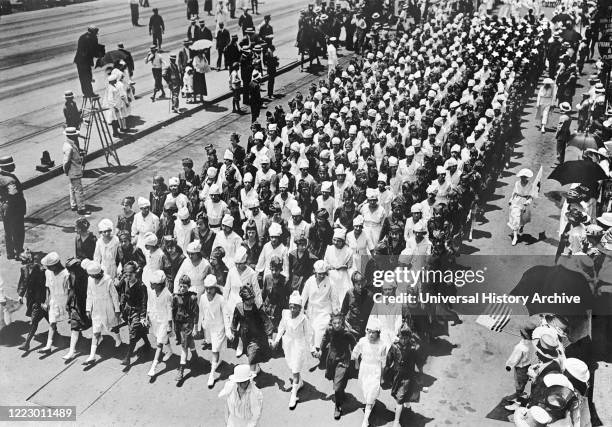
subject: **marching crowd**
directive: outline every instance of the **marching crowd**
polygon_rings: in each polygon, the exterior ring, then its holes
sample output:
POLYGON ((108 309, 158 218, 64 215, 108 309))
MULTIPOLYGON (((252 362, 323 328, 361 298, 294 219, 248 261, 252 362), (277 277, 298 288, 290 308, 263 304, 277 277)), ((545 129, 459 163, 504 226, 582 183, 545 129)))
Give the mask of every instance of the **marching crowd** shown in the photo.
MULTIPOLYGON (((70 347, 64 359, 74 359, 80 333, 92 327, 91 351, 84 364, 94 364, 102 333, 112 335, 117 347, 121 346, 120 328, 127 327, 129 342, 121 363, 129 368, 137 342, 143 340, 143 349, 156 349, 148 374, 155 377, 158 362, 172 357, 171 340, 181 352, 176 381, 182 381, 186 367, 196 368, 201 360, 194 342, 201 339, 212 354, 208 388, 214 388, 223 354, 230 347, 248 358, 248 364, 238 365, 220 395, 227 398, 226 415, 229 425, 256 425, 264 399, 252 380, 267 360, 282 349, 292 383, 289 407, 295 409, 306 368, 317 358, 334 388, 334 418, 341 418, 347 382, 356 372, 365 406, 363 425, 367 425, 380 390, 389 388, 396 401, 395 423, 398 427, 403 409, 418 401, 422 387, 418 379, 429 343, 446 330, 449 321, 462 322, 449 305, 376 303, 372 295, 411 292, 386 279, 379 290, 372 285, 375 273, 400 266, 441 268, 452 263, 463 239, 472 237, 472 222, 512 152, 511 137, 519 129, 521 112, 546 67, 556 25, 547 20, 465 14, 434 3, 425 14, 404 13, 395 27, 383 24, 384 9, 363 16, 364 30, 344 42, 363 55, 331 69, 328 77, 289 100, 287 114, 281 107, 266 115, 266 123, 253 122, 248 138, 235 133, 220 160, 213 145, 206 146, 206 159, 199 167, 188 157, 166 177, 154 176, 150 195, 124 197, 117 220, 103 219, 97 225, 97 237, 84 216, 76 220, 75 255, 63 263, 57 253, 24 252, 18 294, 26 300, 32 327, 22 347, 27 352, 42 318, 51 324, 43 352, 51 352, 59 321, 71 323, 70 347)), ((569 416, 576 425, 576 417, 588 410, 589 369, 579 358, 565 358, 561 332, 553 323, 525 328, 523 338, 506 365, 516 373, 515 424, 526 425, 534 420, 544 425, 569 416), (531 395, 523 394, 528 379, 532 380, 531 395), (552 408, 548 395, 561 396, 552 408), (531 360, 532 345, 538 362, 531 360)), ((560 47, 559 63, 569 67, 576 57, 572 45, 560 47)), ((443 284, 423 283, 411 291, 450 292, 443 284)), ((530 199, 527 170, 516 197, 530 199)), ((591 115, 588 125, 604 127, 600 115, 591 115)), ((522 229, 524 218, 519 207, 513 227, 522 229)), ((584 236, 592 236, 595 226, 586 226, 584 236)), ((420 7, 409 3, 403 9, 414 11, 420 7)), ((303 20, 317 19, 306 10, 303 20)), ((601 224, 612 226, 606 213, 601 224)), ((570 247, 578 233, 570 232, 570 247)))

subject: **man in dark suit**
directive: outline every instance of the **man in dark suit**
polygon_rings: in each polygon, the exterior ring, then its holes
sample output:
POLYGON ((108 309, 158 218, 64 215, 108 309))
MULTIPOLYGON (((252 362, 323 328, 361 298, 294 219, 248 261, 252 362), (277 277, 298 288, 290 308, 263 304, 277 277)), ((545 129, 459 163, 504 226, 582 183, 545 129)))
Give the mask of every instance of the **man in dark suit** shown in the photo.
POLYGON ((265 40, 268 35, 273 35, 273 28, 270 24, 271 16, 269 14, 264 16, 264 23, 261 24, 259 28, 259 37, 264 40, 265 40))
POLYGON ((182 84, 182 80, 180 71, 176 61, 177 58, 175 54, 170 54, 170 64, 166 70, 163 77, 167 84, 171 92, 172 110, 175 113, 179 113, 179 97, 180 91, 182 84))
POLYGON ((198 0, 187 0, 186 4, 187 6, 187 19, 191 19, 193 15, 197 17, 199 14, 199 5, 198 0))
POLYGON ((244 36, 247 28, 254 28, 254 25, 252 17, 248 12, 247 8, 243 8, 243 15, 240 16, 238 22, 239 26, 242 30, 244 36))
POLYGON ((191 21, 189 28, 188 26, 187 35, 187 39, 192 42, 200 39, 200 27, 198 26, 196 18, 192 18, 191 21))
MULTIPOLYGON (((211 31, 205 26, 205 21, 200 19, 199 23, 200 31, 200 35, 199 39, 212 41, 213 40, 213 36, 211 31)), ((211 55, 210 52, 210 48, 204 50, 204 55, 206 58, 209 64, 211 63, 210 59, 211 55)))
POLYGON ((177 55, 177 64, 179 68, 181 76, 181 82, 184 76, 186 67, 190 64, 191 60, 191 53, 189 49, 191 42, 190 40, 183 40, 183 46, 177 55))
POLYGON ((5 234, 6 254, 8 259, 15 259, 20 260, 19 256, 23 250, 25 232, 24 219, 26 211, 26 202, 23 193, 23 188, 21 183, 17 177, 12 173, 16 170, 12 156, 0 157, 0 217, 3 222, 5 234))
POLYGON ((152 37, 153 44, 157 46, 159 52, 163 51, 162 50, 162 36, 165 31, 165 25, 163 19, 159 13, 157 8, 152 9, 153 14, 150 18, 149 25, 149 33, 152 37))
POLYGON ((92 82, 92 68, 94 64, 94 58, 101 56, 101 47, 98 43, 98 28, 94 26, 90 26, 87 31, 79 37, 77 45, 77 51, 73 62, 76 64, 78 74, 81 86, 82 92, 85 97, 92 97, 96 95, 93 91, 92 82))
MULTIPOLYGON (((216 35, 216 48, 218 52, 217 69, 220 70, 221 68, 221 64, 224 54, 225 49, 227 48, 230 42, 230 34, 228 30, 224 27, 224 23, 220 21, 219 25, 219 29, 216 35)), ((224 69, 228 69, 228 62, 225 60, 224 69)))
POLYGON ((250 102, 251 111, 252 123, 258 119, 262 105, 262 100, 260 90, 260 83, 261 75, 258 70, 254 70, 252 76, 251 82, 250 82, 248 87, 250 102))
POLYGON ((225 63, 227 68, 228 65, 230 66, 236 62, 240 62, 241 52, 237 42, 238 40, 238 35, 235 34, 231 36, 231 42, 226 46, 225 51, 225 63))

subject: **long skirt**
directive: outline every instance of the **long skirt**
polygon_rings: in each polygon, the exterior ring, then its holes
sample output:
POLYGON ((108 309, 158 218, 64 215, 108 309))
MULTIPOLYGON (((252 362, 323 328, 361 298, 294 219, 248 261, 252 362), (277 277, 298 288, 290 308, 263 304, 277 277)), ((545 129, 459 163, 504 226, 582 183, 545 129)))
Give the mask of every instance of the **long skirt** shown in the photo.
POLYGON ((374 404, 381 390, 380 382, 381 378, 381 365, 362 362, 359 370, 358 379, 364 398, 364 404, 374 404))
POLYGON ((391 389, 391 395, 396 401, 399 404, 410 402, 419 402, 420 396, 420 391, 418 382, 416 380, 414 372, 397 372, 394 377, 391 389))
POLYGON ((194 96, 207 96, 207 88, 205 74, 196 72, 194 74, 194 96))
POLYGON ((299 373, 303 371, 310 354, 309 349, 309 344, 305 340, 295 339, 288 339, 284 336, 282 345, 285 357, 285 360, 292 374, 299 373))

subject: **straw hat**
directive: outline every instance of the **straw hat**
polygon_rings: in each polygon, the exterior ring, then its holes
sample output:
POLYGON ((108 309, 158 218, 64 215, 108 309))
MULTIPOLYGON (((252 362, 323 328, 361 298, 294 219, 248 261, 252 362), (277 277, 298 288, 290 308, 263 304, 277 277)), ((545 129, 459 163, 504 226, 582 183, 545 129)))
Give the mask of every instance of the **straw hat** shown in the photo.
POLYGON ((239 383, 249 381, 254 378, 254 374, 250 371, 250 365, 246 364, 242 364, 234 367, 234 373, 228 377, 229 380, 235 383, 239 383))

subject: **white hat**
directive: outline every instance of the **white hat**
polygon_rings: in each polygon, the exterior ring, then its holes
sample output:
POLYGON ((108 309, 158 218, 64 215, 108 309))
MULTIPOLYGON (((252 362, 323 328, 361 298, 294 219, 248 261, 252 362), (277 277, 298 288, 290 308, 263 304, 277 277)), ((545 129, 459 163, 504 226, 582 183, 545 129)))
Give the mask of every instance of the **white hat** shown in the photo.
POLYGON ((270 123, 268 126, 268 130, 271 131, 276 131, 277 129, 277 124, 275 123, 270 123))
POLYGON ((377 200, 378 198, 378 191, 375 189, 371 188, 367 188, 366 191, 366 195, 367 199, 372 199, 377 200))
POLYGON ((335 174, 338 175, 345 175, 346 173, 345 169, 343 164, 339 164, 336 168, 335 170, 335 174))
POLYGON ((247 250, 244 246, 240 245, 236 250, 234 257, 234 263, 246 263, 246 262, 248 258, 248 252, 247 250))
POLYGON ((263 140, 264 137, 262 132, 256 132, 254 136, 254 139, 257 140, 263 140))
POLYGON ((150 206, 150 202, 149 200, 142 197, 139 197, 138 200, 138 204, 139 208, 151 207, 150 206))
POLYGON ((355 125, 351 125, 349 128, 349 134, 357 134, 357 126, 355 125))
POLYGON ((154 232, 147 232, 143 237, 143 241, 144 245, 149 246, 156 246, 158 243, 158 239, 154 232))
POLYGON ((306 159, 300 159, 298 162, 298 168, 301 169, 308 169, 309 167, 309 161, 306 159))
POLYGON ((446 172, 446 168, 444 166, 438 165, 436 168, 436 174, 438 175, 445 174, 446 172))
POLYGON ((218 284, 216 276, 212 274, 208 274, 205 278, 203 283, 205 288, 210 288, 215 287, 219 289, 221 289, 220 285, 218 284))
POLYGON ((386 183, 387 181, 387 175, 383 173, 379 173, 378 175, 377 182, 382 182, 386 183))
POLYGON ((175 185, 178 186, 180 182, 179 178, 177 177, 171 177, 168 182, 168 185, 171 186, 175 185))
POLYGON ((471 135, 467 137, 466 142, 468 144, 475 144, 476 140, 475 142, 475 137, 472 135, 471 135))
POLYGON ((529 413, 534 420, 539 425, 548 425, 552 420, 552 418, 548 412, 544 409, 539 406, 533 406, 529 408, 529 413))
POLYGON ((254 377, 254 374, 251 372, 250 365, 246 364, 237 365, 234 369, 234 373, 227 378, 231 381, 235 383, 239 383, 249 381, 254 377))
POLYGON ((405 152, 406 156, 414 156, 415 153, 414 148, 415 147, 410 146, 406 148, 405 152))
POLYGON ((339 227, 334 229, 333 238, 334 239, 346 240, 346 229, 339 227))
POLYGON ((225 214, 222 219, 222 225, 224 226, 233 227, 234 221, 234 217, 228 214, 225 214))
POLYGON ((521 177, 524 176, 528 178, 529 178, 533 177, 533 173, 530 169, 524 168, 517 173, 517 177, 521 177))
POLYGON ((156 270, 151 273, 149 277, 149 280, 151 284, 164 284, 166 281, 166 276, 163 270, 156 270))
POLYGON ((551 387, 556 385, 565 387, 574 390, 574 388, 572 384, 566 376, 562 374, 558 373, 551 373, 544 376, 543 381, 546 387, 551 387))
POLYGON ((327 273, 328 270, 326 262, 323 260, 319 260, 314 263, 314 272, 317 273, 327 273))
POLYGON ((289 182, 289 180, 284 174, 279 181, 279 188, 288 188, 289 182))
POLYGON ((215 183, 211 185, 209 189, 209 195, 220 195, 221 193, 219 186, 215 183))
POLYGON ((361 215, 357 215, 353 220, 353 226, 363 225, 364 223, 364 217, 361 215))
POLYGON ((291 209, 291 215, 294 216, 298 216, 302 215, 302 213, 301 209, 298 205, 294 205, 291 209))
POLYGON ((277 223, 275 222, 271 224, 269 228, 268 233, 270 237, 280 237, 282 234, 282 229, 280 225, 277 223))
POLYGON ((411 206, 411 213, 422 213, 422 206, 420 203, 416 203, 411 206))
POLYGON ((270 160, 268 156, 264 154, 260 158, 260 163, 263 164, 269 164, 270 162, 270 160))
POLYGON ((44 256, 41 260, 41 264, 46 267, 50 266, 55 265, 60 262, 60 258, 58 253, 56 252, 51 252, 44 256))
POLYGON ((374 317, 373 317, 369 319, 366 328, 368 330, 381 332, 381 322, 378 318, 374 317))
POLYGON ((312 138, 313 136, 313 130, 309 128, 310 129, 306 129, 303 134, 304 138, 312 138))
POLYGON ((321 192, 331 192, 332 187, 332 183, 329 181, 323 181, 321 185, 321 192))
POLYGON ((183 207, 179 209, 177 213, 177 217, 181 220, 185 220, 189 218, 191 216, 187 207, 183 207))
POLYGON ((454 152, 460 152, 461 150, 460 146, 458 144, 454 144, 451 148, 451 153, 454 152))
POLYGON ((199 240, 194 240, 194 241, 188 244, 186 252, 189 253, 200 253, 201 249, 201 245, 199 240))
POLYGON ((412 147, 416 148, 421 147, 421 141, 418 139, 412 139, 411 144, 412 147))
POLYGON ((322 127, 324 127, 324 124, 322 120, 317 120, 316 122, 316 126, 317 128, 322 127))
POLYGON ((228 149, 226 149, 223 156, 224 160, 234 160, 234 156, 232 152, 228 149))
POLYGON ((584 383, 588 382, 590 378, 590 373, 586 364, 586 363, 579 359, 575 358, 569 358, 565 360, 565 365, 566 372, 570 374, 571 376, 584 383))
POLYGON ((300 305, 301 307, 302 303, 302 299, 298 291, 296 290, 291 294, 289 300, 289 304, 300 305))
POLYGON ((110 230, 112 231, 113 229, 113 224, 111 220, 109 219, 102 219, 98 224, 98 231, 101 232, 107 231, 110 230))
POLYGON ((393 167, 398 166, 398 161, 397 157, 393 156, 390 156, 388 159, 388 165, 389 167, 393 167))
POLYGON ((217 170, 215 167, 211 166, 207 169, 207 178, 212 179, 214 179, 217 175, 217 170))
POLYGON ((437 194, 438 192, 438 187, 433 184, 431 184, 427 187, 426 192, 428 194, 437 194))
POLYGON ((244 175, 243 179, 243 182, 253 182, 253 175, 249 172, 248 172, 244 175))
POLYGON ((86 259, 81 263, 82 267, 86 270, 87 274, 93 276, 98 275, 102 272, 102 268, 100 264, 98 262, 86 259), (85 264, 82 263, 85 262, 85 264))
POLYGON ((444 166, 445 169, 448 169, 449 167, 458 166, 458 163, 456 159, 451 157, 445 161, 444 166))
POLYGON ((612 227, 612 212, 605 212, 599 217, 597 217, 597 221, 602 224, 608 227, 612 227))

